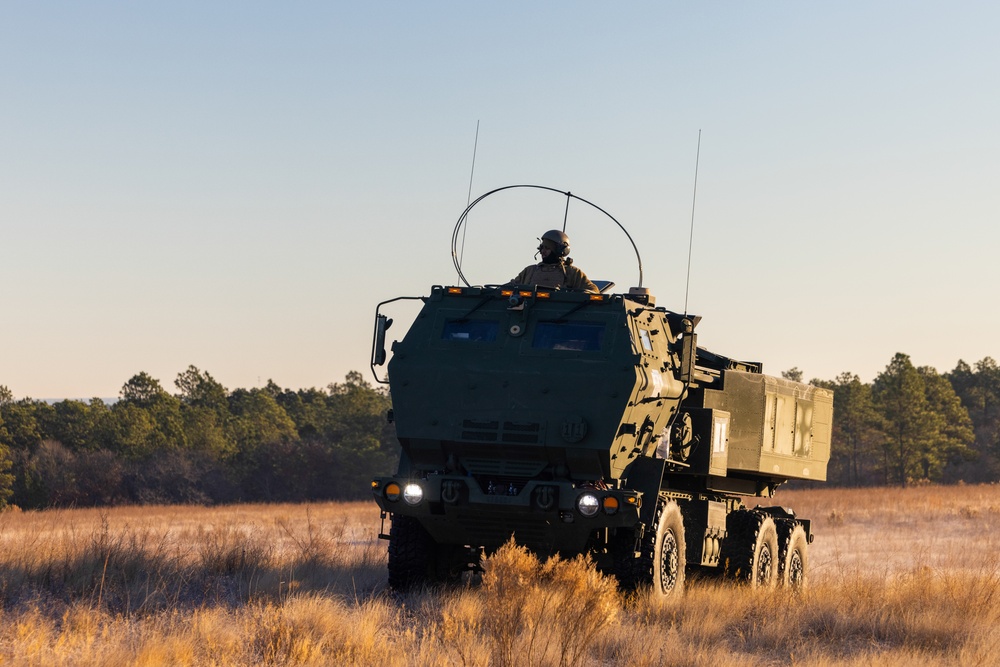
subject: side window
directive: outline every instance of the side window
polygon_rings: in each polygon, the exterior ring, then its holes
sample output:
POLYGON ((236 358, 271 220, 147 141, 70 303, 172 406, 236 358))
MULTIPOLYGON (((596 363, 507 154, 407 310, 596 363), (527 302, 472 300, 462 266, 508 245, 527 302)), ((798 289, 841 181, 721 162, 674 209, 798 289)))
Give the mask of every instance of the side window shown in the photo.
POLYGON ((647 330, 640 328, 639 331, 640 338, 643 349, 648 352, 652 352, 653 349, 649 332, 647 330))
POLYGON ((496 342, 500 322, 487 320, 447 320, 444 325, 442 335, 442 340, 465 342, 496 342))
POLYGON ((602 346, 605 328, 605 324, 597 322, 538 322, 535 327, 532 343, 532 348, 541 349, 579 351, 599 351, 602 346))

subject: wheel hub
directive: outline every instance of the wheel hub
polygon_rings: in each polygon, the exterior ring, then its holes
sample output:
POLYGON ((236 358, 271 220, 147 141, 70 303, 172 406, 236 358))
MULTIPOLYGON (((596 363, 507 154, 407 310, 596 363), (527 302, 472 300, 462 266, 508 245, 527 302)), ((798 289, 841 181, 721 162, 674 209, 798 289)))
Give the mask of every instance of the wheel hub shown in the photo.
POLYGON ((660 578, 660 585, 663 592, 668 592, 672 590, 676 584, 678 573, 678 544, 672 532, 669 532, 664 535, 661 547, 660 578))

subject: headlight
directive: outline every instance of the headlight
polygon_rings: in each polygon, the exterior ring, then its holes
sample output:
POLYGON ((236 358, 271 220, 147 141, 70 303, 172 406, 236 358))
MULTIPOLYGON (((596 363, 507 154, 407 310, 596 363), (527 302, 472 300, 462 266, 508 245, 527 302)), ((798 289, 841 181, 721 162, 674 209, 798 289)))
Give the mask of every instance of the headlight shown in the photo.
POLYGON ((406 503, 410 505, 416 505, 422 501, 423 497, 423 489, 419 484, 413 483, 408 483, 403 490, 403 497, 406 503))
POLYGON ((585 493, 580 496, 577 501, 577 508, 581 515, 588 517, 594 516, 600 510, 600 502, 595 494, 585 493))

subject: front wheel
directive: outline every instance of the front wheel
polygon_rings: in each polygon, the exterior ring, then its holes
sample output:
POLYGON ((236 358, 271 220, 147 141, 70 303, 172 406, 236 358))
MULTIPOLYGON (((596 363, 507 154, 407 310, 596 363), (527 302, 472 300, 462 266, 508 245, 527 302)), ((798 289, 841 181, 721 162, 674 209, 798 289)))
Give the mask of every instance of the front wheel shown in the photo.
POLYGON ((390 535, 388 553, 388 584, 393 590, 404 592, 433 582, 435 569, 434 558, 434 542, 420 523, 411 517, 393 514, 390 535))
POLYGON ((679 506, 674 502, 661 499, 658 504, 654 522, 636 545, 631 533, 618 543, 616 551, 616 573, 623 589, 630 590, 649 587, 654 597, 663 598, 679 594, 683 588, 685 574, 686 552, 683 521, 679 506))
POLYGON ((657 523, 656 540, 653 562, 653 594, 659 597, 665 597, 683 589, 686 563, 686 550, 682 515, 678 505, 672 501, 665 504, 657 523))

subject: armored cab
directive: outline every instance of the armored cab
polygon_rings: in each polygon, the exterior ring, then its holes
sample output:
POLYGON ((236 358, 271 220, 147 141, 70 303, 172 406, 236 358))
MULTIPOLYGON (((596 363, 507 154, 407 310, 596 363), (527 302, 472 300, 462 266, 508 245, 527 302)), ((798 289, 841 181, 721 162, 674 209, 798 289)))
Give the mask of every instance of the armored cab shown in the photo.
MULTIPOLYGON (((664 596, 681 586, 686 567, 699 567, 758 584, 779 579, 795 586, 803 581, 811 525, 784 507, 745 509, 743 496, 770 496, 778 485, 790 479, 824 480, 830 448, 833 396, 827 390, 762 374, 761 364, 733 360, 698 347, 695 329, 700 318, 659 308, 648 290, 572 292, 529 285, 432 286, 416 318, 400 340, 392 343, 387 373, 401 455, 397 473, 372 480, 373 493, 385 519, 391 517, 389 539, 389 582, 397 590, 455 578, 511 538, 540 554, 591 554, 600 568, 615 574, 625 588, 647 586, 664 596)), ((374 338, 373 369, 385 361, 388 318, 381 310, 394 300, 378 305, 374 338)))

